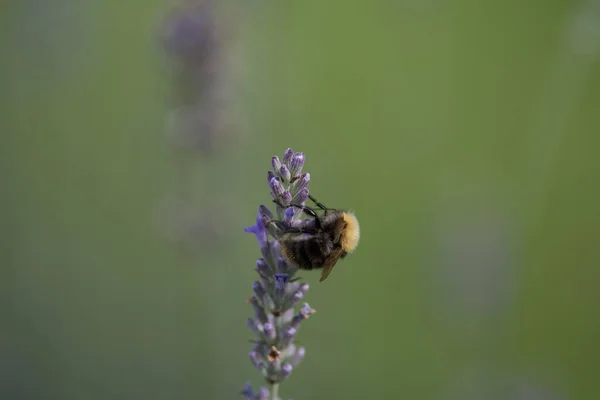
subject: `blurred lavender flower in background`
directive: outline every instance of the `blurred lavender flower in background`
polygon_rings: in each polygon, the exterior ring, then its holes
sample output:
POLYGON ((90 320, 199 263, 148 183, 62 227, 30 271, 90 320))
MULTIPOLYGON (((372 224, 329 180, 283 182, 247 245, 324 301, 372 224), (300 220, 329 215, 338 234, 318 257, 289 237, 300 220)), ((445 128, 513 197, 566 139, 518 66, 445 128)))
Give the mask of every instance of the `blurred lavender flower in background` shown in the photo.
POLYGON ((190 0, 172 10, 164 21, 161 38, 165 51, 169 58, 175 87, 174 102, 168 121, 169 133, 176 146, 199 151, 203 153, 212 153, 217 145, 228 133, 225 127, 227 105, 224 96, 226 92, 226 52, 223 27, 224 23, 220 18, 213 3, 206 0, 190 0))
MULTIPOLYGON (((278 384, 288 378, 305 355, 305 348, 294 345, 294 340, 301 323, 316 311, 305 302, 297 312, 297 307, 308 291, 309 285, 292 279, 297 270, 296 266, 287 263, 281 252, 279 244, 275 239, 269 237, 269 233, 274 234, 273 224, 268 224, 274 217, 272 212, 262 204, 259 208, 256 224, 244 230, 254 234, 259 244, 262 256, 255 264, 259 279, 252 284, 253 294, 249 301, 254 310, 254 317, 248 319, 248 326, 256 336, 253 349, 249 353, 250 361, 271 386, 271 391, 262 387, 258 393, 253 392, 250 384, 246 384, 242 394, 248 399, 278 399, 278 384)), ((272 171, 268 172, 267 177, 272 197, 284 206, 294 203, 303 205, 308 196, 308 187, 310 175, 301 171, 305 160, 303 153, 296 153, 291 149, 287 149, 282 160, 277 157, 272 158, 272 171)), ((277 220, 282 220, 287 224, 296 226, 303 223, 299 212, 293 208, 284 208, 276 205, 277 220)))
POLYGON ((226 15, 216 2, 209 0, 185 0, 173 7, 162 21, 160 33, 160 41, 167 61, 168 69, 173 86, 167 117, 167 130, 174 157, 173 193, 160 212, 161 225, 170 240, 183 245, 220 242, 224 234, 220 227, 228 225, 221 220, 217 221, 213 215, 229 215, 225 213, 214 212, 213 205, 218 202, 211 194, 217 192, 199 183, 205 181, 203 162, 217 162, 211 157, 231 143, 230 139, 236 119, 233 114, 232 100, 227 98, 233 92, 230 86, 233 79, 229 57, 230 49, 225 27, 229 27, 226 15))

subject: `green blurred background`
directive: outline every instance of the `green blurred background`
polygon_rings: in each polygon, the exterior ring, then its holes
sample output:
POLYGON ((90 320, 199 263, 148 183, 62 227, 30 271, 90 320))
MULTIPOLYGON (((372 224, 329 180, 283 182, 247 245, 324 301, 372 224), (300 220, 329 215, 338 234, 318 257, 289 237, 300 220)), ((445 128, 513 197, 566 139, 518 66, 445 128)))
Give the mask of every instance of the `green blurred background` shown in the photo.
POLYGON ((258 204, 270 202, 265 176, 272 156, 290 147, 306 153, 312 193, 329 206, 354 209, 361 223, 362 237, 356 253, 339 264, 329 279, 319 285, 317 273, 301 274, 312 286, 306 300, 319 312, 304 324, 298 338, 308 355, 279 392, 284 399, 600 399, 599 301, 600 171, 600 1, 486 1, 262 1, 221 3, 215 21, 226 33, 222 51, 229 106, 217 109, 235 126, 209 153, 173 149, 165 129, 170 97, 174 96, 172 73, 156 34, 171 4, 157 0, 110 2, 55 1, 5 1, 1 15, 0 193, 1 217, 0 399, 232 399, 246 381, 263 384, 248 360, 251 332, 245 327, 258 247, 243 228, 254 223, 258 204), (172 240, 164 210, 173 198, 185 201, 199 219, 199 229, 185 229, 186 243, 172 240))

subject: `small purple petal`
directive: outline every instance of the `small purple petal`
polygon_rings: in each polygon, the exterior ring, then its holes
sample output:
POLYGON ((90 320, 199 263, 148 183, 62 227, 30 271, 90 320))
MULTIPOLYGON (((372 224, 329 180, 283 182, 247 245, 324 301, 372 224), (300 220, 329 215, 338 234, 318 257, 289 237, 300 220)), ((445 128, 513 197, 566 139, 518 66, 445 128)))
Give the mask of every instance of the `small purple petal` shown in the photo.
POLYGON ((268 171, 267 174, 267 182, 270 183, 273 178, 276 178, 275 174, 271 171, 268 171))
POLYGON ((265 246, 267 241, 267 231, 263 223, 261 214, 259 213, 257 216, 255 225, 245 228, 244 231, 248 233, 252 233, 255 235, 256 239, 261 247, 261 248, 265 246))

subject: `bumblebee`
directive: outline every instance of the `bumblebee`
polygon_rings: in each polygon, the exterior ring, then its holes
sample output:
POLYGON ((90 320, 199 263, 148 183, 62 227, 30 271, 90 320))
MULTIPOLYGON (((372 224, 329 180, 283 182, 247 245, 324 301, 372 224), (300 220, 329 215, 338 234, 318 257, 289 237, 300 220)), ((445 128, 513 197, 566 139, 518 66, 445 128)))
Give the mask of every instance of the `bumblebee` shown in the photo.
MULTIPOLYGON (((310 222, 299 226, 291 226, 281 221, 269 221, 276 224, 280 232, 276 238, 280 244, 283 254, 289 262, 305 270, 322 269, 321 282, 327 278, 338 261, 354 251, 358 244, 360 233, 358 221, 355 215, 348 211, 328 208, 309 195, 310 200, 324 213, 320 217, 314 209, 306 206, 292 204, 287 207, 296 207, 301 209, 308 215, 313 218, 310 222)), ((283 209, 285 207, 278 203, 283 209)))

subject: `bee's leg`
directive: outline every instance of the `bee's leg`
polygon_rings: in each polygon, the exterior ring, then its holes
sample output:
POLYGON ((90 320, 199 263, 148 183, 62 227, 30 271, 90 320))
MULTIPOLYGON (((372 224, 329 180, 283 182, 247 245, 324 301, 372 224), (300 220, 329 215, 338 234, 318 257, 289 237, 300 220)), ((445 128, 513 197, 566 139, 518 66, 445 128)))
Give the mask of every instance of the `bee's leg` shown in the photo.
POLYGON ((300 233, 309 232, 301 228, 290 226, 281 221, 275 220, 270 220, 268 224, 267 225, 267 229, 269 228, 270 224, 271 224, 275 225, 278 230, 282 233, 300 233))
POLYGON ((288 208, 293 207, 301 209, 307 214, 312 217, 317 218, 318 218, 317 214, 316 213, 312 208, 298 204, 294 204, 292 203, 287 206, 282 205, 278 200, 273 200, 273 202, 279 206, 284 209, 288 208))
POLYGON ((336 210, 332 208, 328 208, 318 201, 311 195, 308 196, 311 201, 321 209, 325 211, 334 211, 336 210))
POLYGON ((273 200, 273 202, 283 208, 295 207, 303 210, 303 212, 310 216, 314 218, 315 222, 315 227, 318 229, 322 228, 321 227, 319 217, 313 209, 309 207, 297 204, 291 204, 287 206, 288 207, 282 205, 278 200, 273 200))

